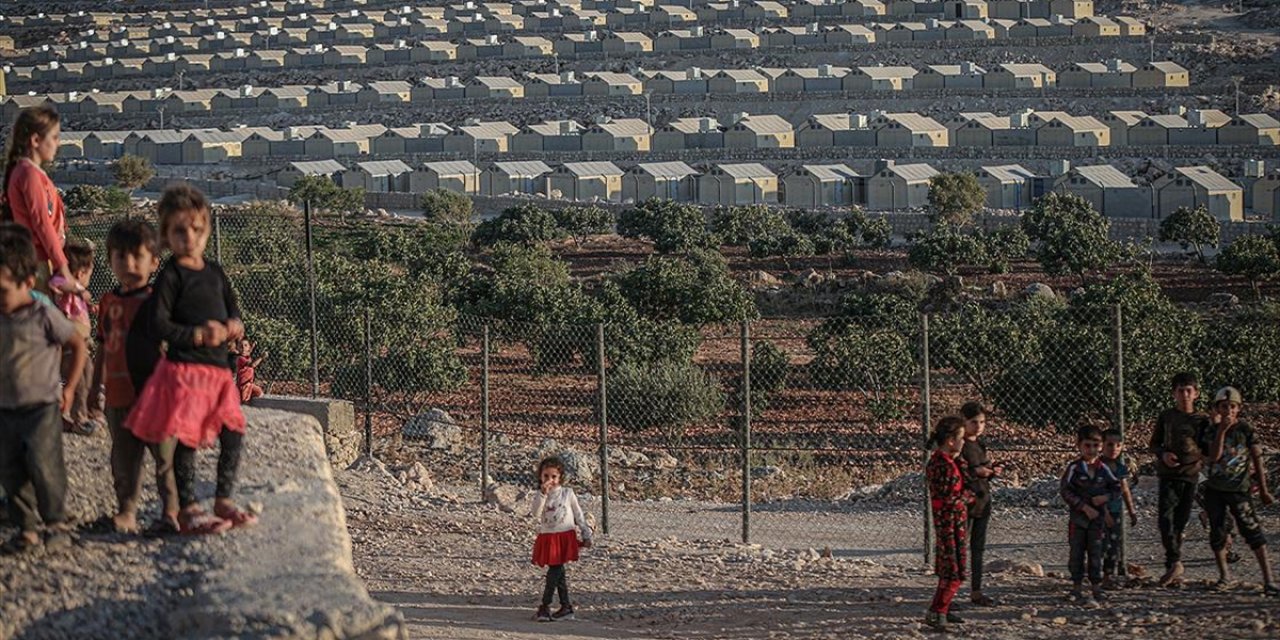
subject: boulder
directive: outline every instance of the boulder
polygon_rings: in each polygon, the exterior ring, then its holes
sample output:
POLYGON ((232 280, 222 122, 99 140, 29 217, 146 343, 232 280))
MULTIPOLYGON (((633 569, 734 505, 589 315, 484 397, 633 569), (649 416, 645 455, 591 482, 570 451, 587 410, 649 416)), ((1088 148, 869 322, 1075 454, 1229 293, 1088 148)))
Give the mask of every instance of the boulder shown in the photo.
POLYGON ((1036 577, 1044 577, 1045 573, 1042 566, 1037 563, 1021 560, 998 559, 993 561, 986 563, 985 567, 988 572, 993 574, 1000 573, 1036 577))
POLYGON ((782 477, 786 475, 783 469, 775 465, 768 465, 764 466, 751 468, 751 475, 753 479, 767 479, 775 477, 782 477))
POLYGON ((797 285, 806 288, 814 288, 824 283, 827 278, 815 269, 812 269, 798 277, 797 285))
POLYGON ((527 495, 527 491, 513 485, 498 483, 494 482, 486 486, 484 490, 484 502, 495 506, 506 513, 515 513, 527 495))
POLYGON ((764 287, 774 287, 783 285, 783 281, 779 278, 763 270, 758 270, 751 273, 751 280, 752 284, 764 287))
POLYGON ((421 492, 428 493, 434 491, 435 488, 434 483, 426 467, 419 462, 418 461, 396 470, 394 474, 395 478, 406 488, 421 492))
POLYGON ((581 484, 593 485, 600 470, 598 456, 571 450, 564 450, 557 455, 565 465, 565 473, 569 480, 575 481, 581 484))
POLYGON ((999 299, 1004 299, 1009 296, 1008 287, 1003 281, 996 281, 991 284, 989 292, 992 297, 999 299))
POLYGON ((458 454, 464 451, 463 433, 461 428, 448 413, 440 409, 433 409, 425 413, 414 416, 407 421, 402 430, 403 436, 407 439, 417 439, 424 440, 428 448, 458 454))
POLYGON ((657 451, 650 456, 653 466, 657 469, 661 470, 674 469, 679 466, 679 461, 669 453, 665 451, 657 451))
POLYGON ((1057 300, 1057 295, 1051 287, 1045 284, 1036 282, 1029 285, 1022 292, 1023 297, 1028 298, 1038 298, 1048 300, 1057 300))

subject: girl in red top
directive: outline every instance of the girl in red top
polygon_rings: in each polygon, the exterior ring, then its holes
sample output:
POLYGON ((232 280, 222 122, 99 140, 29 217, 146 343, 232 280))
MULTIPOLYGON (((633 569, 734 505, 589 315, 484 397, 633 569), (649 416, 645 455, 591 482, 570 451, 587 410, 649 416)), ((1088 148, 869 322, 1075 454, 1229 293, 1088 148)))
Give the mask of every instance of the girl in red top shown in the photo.
POLYGON ((968 517, 968 505, 973 502, 973 494, 964 487, 964 478, 957 461, 965 442, 965 421, 957 416, 947 416, 937 422, 929 442, 934 448, 926 469, 935 531, 935 571, 940 580, 925 620, 926 625, 938 630, 946 630, 948 623, 959 624, 964 621, 950 612, 951 603, 966 576, 966 528, 968 517))
POLYGON ((60 142, 60 122, 58 114, 52 107, 40 106, 24 109, 19 113, 9 137, 5 160, 4 197, 6 216, 31 231, 37 255, 41 266, 37 287, 47 291, 49 277, 54 274, 61 275, 65 282, 59 289, 64 293, 86 295, 85 289, 70 271, 63 249, 66 233, 65 208, 54 184, 41 166, 53 162, 60 142))

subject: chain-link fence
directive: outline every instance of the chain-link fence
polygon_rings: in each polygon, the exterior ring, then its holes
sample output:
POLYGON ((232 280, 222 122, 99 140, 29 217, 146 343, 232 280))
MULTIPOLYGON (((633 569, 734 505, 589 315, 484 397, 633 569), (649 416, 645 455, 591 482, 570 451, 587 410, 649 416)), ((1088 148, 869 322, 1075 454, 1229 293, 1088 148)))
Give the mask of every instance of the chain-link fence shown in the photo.
MULTIPOLYGON (((607 532, 635 537, 749 540, 779 546, 844 549, 919 557, 929 549, 923 466, 927 425, 971 400, 983 403, 989 416, 985 440, 1005 472, 994 494, 997 508, 1042 509, 1048 522, 1062 520, 1056 477, 1075 453, 1074 429, 1085 422, 1124 430, 1144 516, 1130 536, 1146 558, 1157 543, 1146 448, 1155 414, 1171 404, 1169 379, 1180 370, 1199 373, 1206 396, 1225 383, 1239 386, 1249 401, 1243 412, 1269 452, 1280 443, 1280 375, 1270 373, 1280 354, 1280 314, 1267 305, 1186 310, 1155 293, 1114 281, 1064 298, 1036 288, 1001 301, 963 296, 929 303, 938 311, 921 314, 919 297, 894 291, 846 295, 839 312, 825 317, 776 318, 726 324, 645 326, 613 321, 571 324, 486 318, 460 314, 438 284, 473 270, 440 250, 440 226, 363 220, 309 219, 269 207, 252 214, 218 215, 209 252, 221 260, 238 292, 248 332, 262 361, 257 378, 270 394, 334 396, 355 403, 367 450, 390 464, 423 463, 438 480, 473 483, 478 493, 490 482, 529 486, 539 457, 562 454, 587 507, 607 532)), ((1066 527, 1002 527, 998 516, 990 531, 993 547, 1063 547, 1066 527)), ((113 219, 75 218, 69 234, 98 242, 95 295, 112 282, 102 241, 113 219)), ((1263 510, 1273 531, 1278 524, 1274 507, 1263 510)), ((1273 487, 1280 459, 1269 457, 1273 487)))

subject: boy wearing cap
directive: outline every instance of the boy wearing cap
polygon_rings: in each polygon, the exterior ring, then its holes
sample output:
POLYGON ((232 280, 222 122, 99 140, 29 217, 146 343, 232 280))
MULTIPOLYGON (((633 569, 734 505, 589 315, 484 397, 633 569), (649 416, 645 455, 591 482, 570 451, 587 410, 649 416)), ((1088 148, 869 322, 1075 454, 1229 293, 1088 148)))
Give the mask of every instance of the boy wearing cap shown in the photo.
POLYGON ((1280 592, 1273 580, 1261 524, 1250 499, 1250 471, 1251 467, 1259 485, 1259 498, 1263 505, 1271 505, 1274 500, 1267 487, 1265 469, 1262 464, 1260 447, 1257 443, 1251 425, 1238 417, 1243 396, 1234 387, 1224 387, 1215 394, 1211 417, 1211 426, 1202 432, 1201 446, 1207 451, 1207 479, 1205 483, 1204 501, 1210 524, 1210 544, 1220 573, 1219 586, 1226 587, 1230 581, 1226 550, 1227 531, 1225 526, 1228 513, 1233 517, 1242 538, 1255 552, 1264 582, 1264 594, 1273 597, 1280 596, 1280 592))

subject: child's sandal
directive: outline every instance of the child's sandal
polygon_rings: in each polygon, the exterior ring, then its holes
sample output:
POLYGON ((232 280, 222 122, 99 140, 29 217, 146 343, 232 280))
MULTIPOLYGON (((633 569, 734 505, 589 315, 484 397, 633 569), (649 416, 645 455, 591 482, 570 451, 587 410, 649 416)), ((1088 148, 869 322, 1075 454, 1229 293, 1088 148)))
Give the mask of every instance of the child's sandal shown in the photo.
POLYGON ((207 514, 202 511, 190 514, 185 514, 179 517, 179 532, 183 535, 207 535, 223 533, 232 527, 232 523, 219 517, 207 514))

